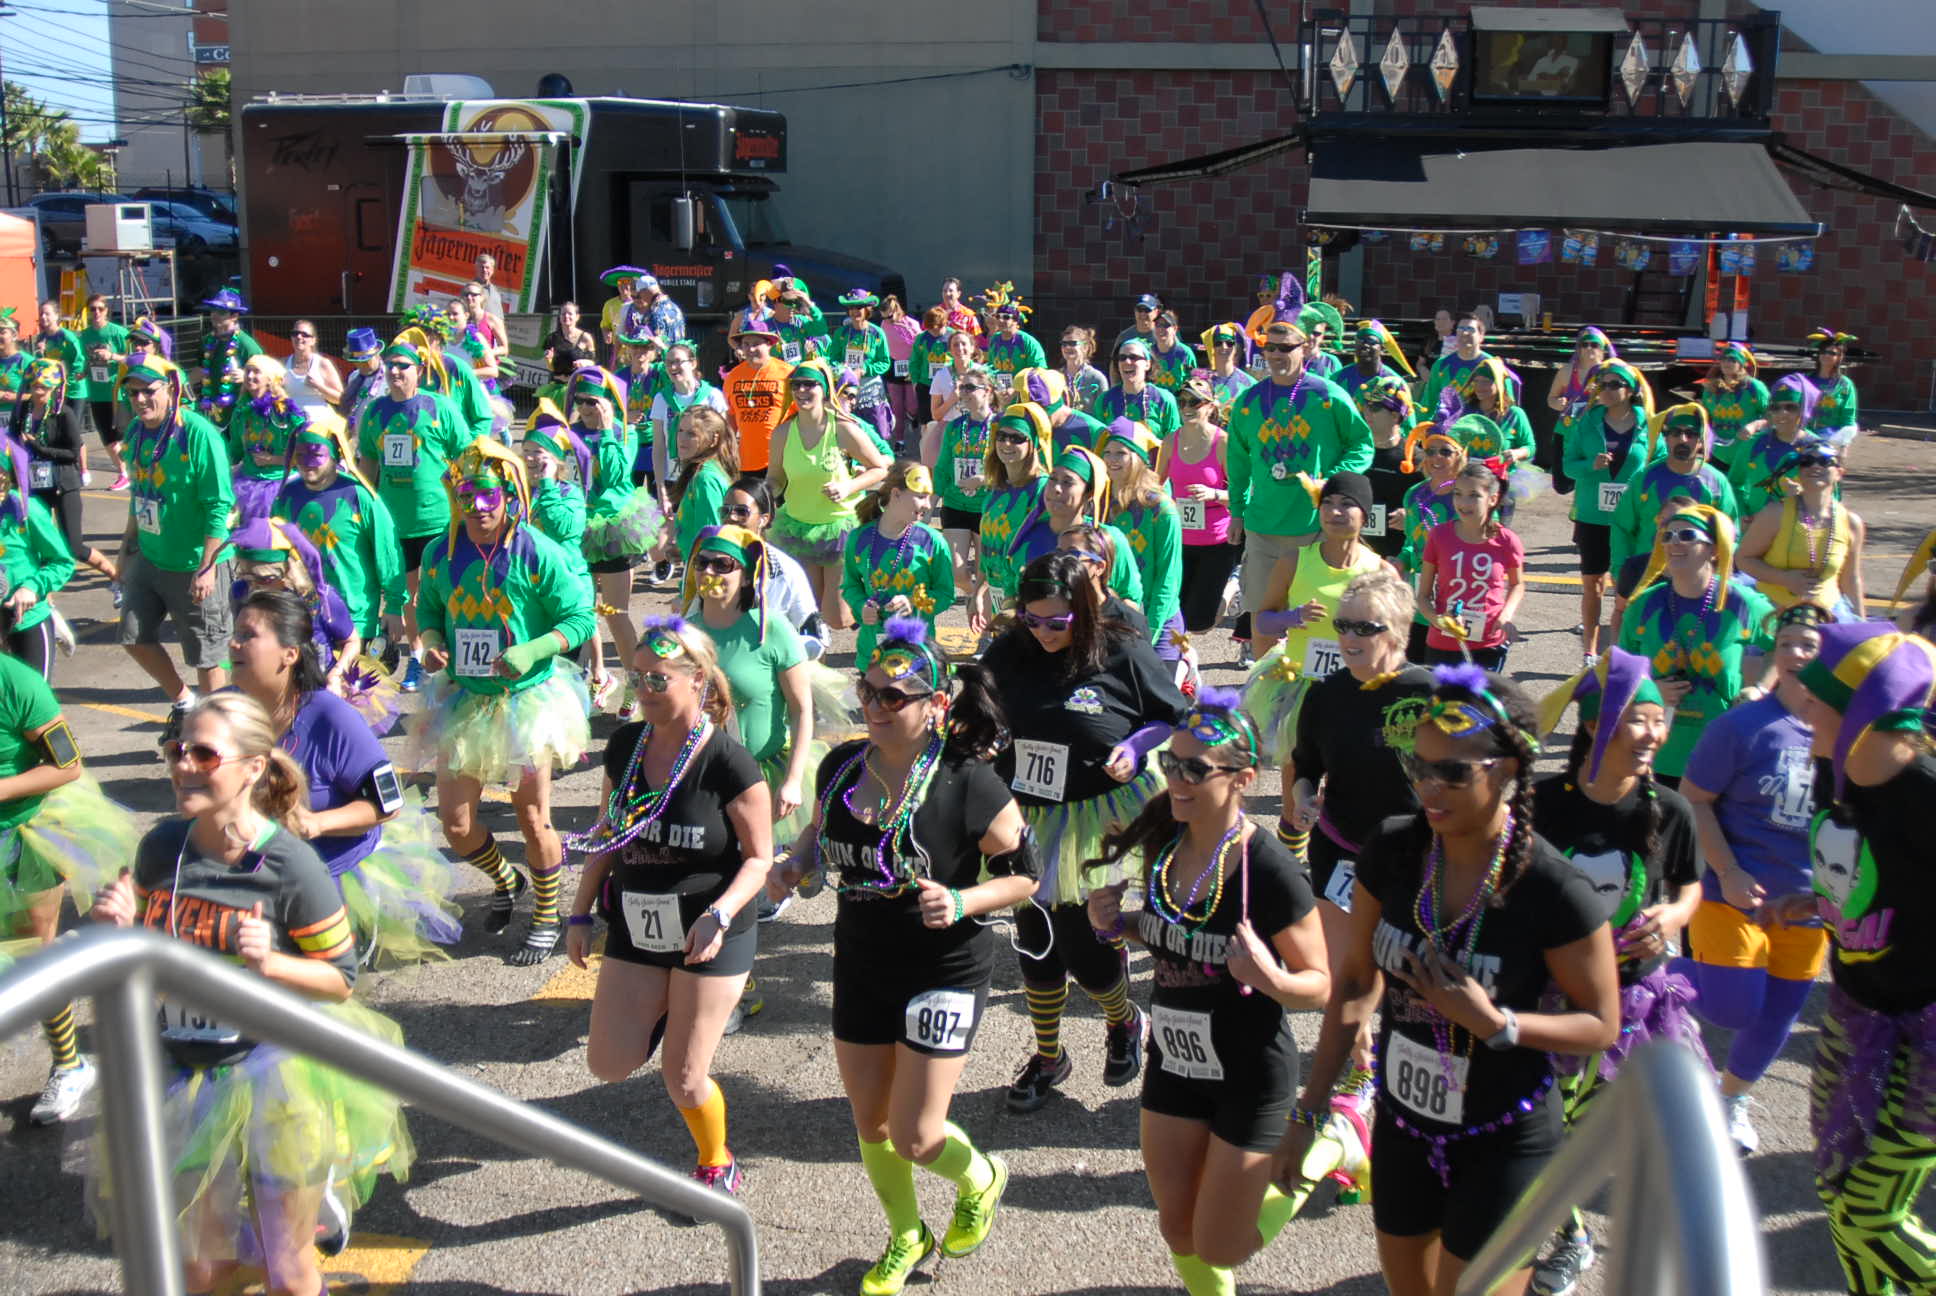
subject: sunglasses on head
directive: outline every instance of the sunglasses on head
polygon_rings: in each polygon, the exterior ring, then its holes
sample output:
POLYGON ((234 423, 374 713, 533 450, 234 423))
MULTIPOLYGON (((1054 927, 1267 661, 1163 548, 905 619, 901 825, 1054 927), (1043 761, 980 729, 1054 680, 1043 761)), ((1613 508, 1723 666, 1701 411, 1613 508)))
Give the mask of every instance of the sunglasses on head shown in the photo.
POLYGON ((1032 629, 1044 629, 1054 632, 1062 632, 1070 629, 1075 618, 1073 612, 1047 616, 1034 614, 1024 609, 1017 611, 1018 620, 1024 625, 1032 629))
POLYGON ((1337 632, 1363 638, 1375 637, 1387 633, 1390 627, 1384 623, 1333 618, 1332 625, 1337 632))
POLYGON ((162 744, 162 753, 165 764, 174 765, 185 761, 194 772, 206 774, 211 772, 226 762, 242 758, 237 755, 225 753, 212 745, 204 743, 185 743, 179 740, 170 740, 162 744))
POLYGON ((722 554, 708 554, 696 557, 692 564, 695 570, 706 574, 725 575, 739 569, 740 563, 730 555, 722 554))
POLYGON ((1159 766, 1164 775, 1188 786, 1199 786, 1215 773, 1235 773, 1252 767, 1248 766, 1218 764, 1194 757, 1182 757, 1164 749, 1158 755, 1159 766))
POLYGON ((1461 788, 1471 784, 1479 772, 1496 764, 1499 758, 1426 760, 1408 752, 1400 754, 1400 762, 1409 780, 1416 784, 1436 783, 1449 788, 1461 788))
POLYGON ((1705 543, 1710 541, 1710 537, 1704 532, 1695 527, 1682 527, 1667 530, 1663 532, 1663 539, 1669 543, 1705 543))
POLYGON ((857 698, 863 707, 878 706, 891 713, 897 713, 913 703, 932 696, 932 690, 919 690, 911 691, 893 687, 877 688, 862 678, 856 685, 857 698))
POLYGON ((1292 354, 1302 349, 1304 344, 1267 344, 1262 348, 1266 353, 1281 354, 1292 354))

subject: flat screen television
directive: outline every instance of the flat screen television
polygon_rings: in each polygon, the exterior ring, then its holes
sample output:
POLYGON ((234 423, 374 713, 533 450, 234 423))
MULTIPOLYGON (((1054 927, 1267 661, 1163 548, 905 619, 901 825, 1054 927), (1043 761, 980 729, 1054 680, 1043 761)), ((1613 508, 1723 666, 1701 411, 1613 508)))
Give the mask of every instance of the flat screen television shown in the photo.
POLYGON ((1607 105, 1614 54, 1614 36, 1611 32, 1517 31, 1475 30, 1472 99, 1489 103, 1550 103, 1577 106, 1603 106, 1607 105))

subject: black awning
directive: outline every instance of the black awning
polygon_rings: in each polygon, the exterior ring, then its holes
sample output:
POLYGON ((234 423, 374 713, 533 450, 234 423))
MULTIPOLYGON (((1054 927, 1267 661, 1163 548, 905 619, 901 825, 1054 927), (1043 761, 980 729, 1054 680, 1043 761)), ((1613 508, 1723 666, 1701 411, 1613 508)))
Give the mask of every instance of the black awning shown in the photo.
POLYGON ((1290 134, 1171 163, 1148 167, 1115 175, 1112 179, 1116 184, 1152 184, 1215 177, 1252 165, 1282 153, 1305 146, 1299 134, 1290 134))
POLYGON ((1769 153, 1777 163, 1795 170, 1813 183, 1826 187, 1875 196, 1925 210, 1936 210, 1936 195, 1909 188, 1795 147, 1781 137, 1768 143, 1769 153))
POLYGON ((1575 227, 1620 234, 1694 238, 1741 232, 1763 236, 1817 236, 1825 228, 1806 213, 1762 144, 1705 142, 1569 148, 1449 149, 1441 143, 1426 148, 1374 139, 1328 140, 1314 146, 1305 225, 1459 231, 1575 227))

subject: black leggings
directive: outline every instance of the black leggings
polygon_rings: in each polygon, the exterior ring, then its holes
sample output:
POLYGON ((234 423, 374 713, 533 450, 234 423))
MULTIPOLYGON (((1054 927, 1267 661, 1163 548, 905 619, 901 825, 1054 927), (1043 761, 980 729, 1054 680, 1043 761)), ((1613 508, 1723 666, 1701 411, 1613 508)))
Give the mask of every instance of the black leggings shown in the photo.
POLYGON ((1041 906, 1032 903, 1022 906, 1015 921, 1023 982, 1034 987, 1060 989, 1070 977, 1091 994, 1103 994, 1117 987, 1127 975, 1127 951, 1107 944, 1090 924, 1085 904, 1066 904, 1049 907, 1045 916, 1041 906))
POLYGON ((51 670, 55 649, 53 617, 51 613, 28 630, 9 630, 6 636, 6 651, 33 669, 45 680, 51 683, 51 670))
POLYGON ((91 549, 84 536, 82 500, 78 491, 57 490, 47 491, 33 491, 33 496, 47 506, 57 522, 71 553, 78 563, 91 549))
POLYGON ((122 431, 116 420, 114 401, 91 401, 86 404, 95 428, 103 444, 111 450, 122 440, 122 431))
POLYGON ((1203 634, 1216 627, 1227 581, 1241 556, 1240 547, 1227 543, 1182 546, 1181 609, 1187 631, 1192 634, 1203 634))

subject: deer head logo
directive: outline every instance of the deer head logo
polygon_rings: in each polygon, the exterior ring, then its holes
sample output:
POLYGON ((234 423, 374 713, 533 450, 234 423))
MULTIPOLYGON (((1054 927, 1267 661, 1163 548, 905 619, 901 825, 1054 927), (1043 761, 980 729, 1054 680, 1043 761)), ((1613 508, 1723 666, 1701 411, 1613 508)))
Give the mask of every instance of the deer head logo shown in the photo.
POLYGON ((460 202, 463 221, 468 226, 482 226, 489 210, 506 206, 499 191, 510 173, 523 161, 529 150, 529 144, 521 139, 478 146, 465 145, 451 148, 451 156, 464 187, 460 202), (490 153, 488 161, 480 161, 476 154, 481 151, 490 153))

